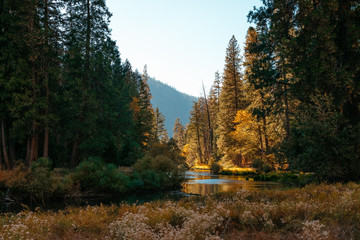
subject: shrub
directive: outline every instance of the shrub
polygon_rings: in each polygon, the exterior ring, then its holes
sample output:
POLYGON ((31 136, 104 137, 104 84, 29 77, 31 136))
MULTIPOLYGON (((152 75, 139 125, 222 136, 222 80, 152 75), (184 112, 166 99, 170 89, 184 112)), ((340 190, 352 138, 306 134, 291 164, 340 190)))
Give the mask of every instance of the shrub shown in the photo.
POLYGON ((21 163, 17 167, 12 170, 2 171, 0 175, 1 175, 0 179, 1 177, 0 183, 3 187, 10 188, 13 190, 21 192, 26 192, 25 187, 28 183, 28 179, 30 171, 31 170, 27 169, 25 165, 21 163))
POLYGON ((41 158, 34 162, 31 166, 31 170, 29 176, 29 181, 27 185, 28 187, 27 191, 34 197, 38 199, 42 199, 44 202, 44 199, 50 198, 55 191, 58 187, 60 180, 55 177, 54 173, 51 169, 52 163, 48 158, 41 158))
POLYGON ((131 180, 135 183, 131 183, 132 187, 139 186, 146 189, 161 188, 175 187, 179 186, 184 181, 186 168, 183 164, 179 163, 179 158, 177 158, 175 152, 171 152, 168 146, 164 144, 155 144, 144 157, 138 160, 133 166, 134 170, 134 176, 131 180))
POLYGON ((221 173, 220 172, 222 169, 221 165, 217 162, 212 162, 212 164, 210 166, 210 171, 215 174, 221 173))
POLYGON ((267 163, 262 160, 262 159, 257 158, 253 161, 252 166, 252 167, 256 169, 258 171, 267 173, 273 170, 273 168, 267 163))
POLYGON ((103 174, 101 172, 105 165, 101 158, 95 157, 90 157, 90 158, 80 163, 76 168, 73 174, 73 178, 74 182, 79 183, 80 183, 81 187, 85 188, 86 189, 93 189, 98 187, 100 181, 103 174))
POLYGON ((100 176, 99 187, 104 190, 116 192, 124 192, 128 190, 129 182, 130 181, 129 177, 124 174, 113 164, 107 164, 102 170, 101 168, 100 176))
POLYGON ((5 171, 1 174, 3 178, 1 180, 1 184, 3 187, 10 188, 13 192, 22 193, 26 194, 33 199, 39 199, 43 201, 52 197, 56 194, 60 194, 62 195, 68 193, 72 189, 73 183, 71 178, 67 175, 63 176, 60 174, 55 172, 51 169, 52 163, 50 159, 46 158, 40 158, 32 164, 29 169, 22 164, 10 171, 5 171))
POLYGON ((123 173, 113 164, 105 164, 101 158, 92 157, 87 160, 83 161, 75 170, 73 174, 73 178, 75 182, 79 183, 81 187, 85 188, 87 190, 110 191, 115 192, 123 192, 128 191, 130 178, 123 173))

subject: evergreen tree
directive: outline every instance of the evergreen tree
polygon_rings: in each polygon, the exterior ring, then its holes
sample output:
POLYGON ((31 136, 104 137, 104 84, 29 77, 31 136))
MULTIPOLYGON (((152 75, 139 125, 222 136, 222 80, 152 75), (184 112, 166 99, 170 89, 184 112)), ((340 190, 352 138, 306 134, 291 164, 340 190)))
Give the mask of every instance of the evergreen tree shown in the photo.
POLYGON ((215 77, 213 85, 212 85, 210 90, 208 102, 209 104, 209 111, 210 117, 211 127, 213 131, 213 141, 212 139, 213 147, 212 145, 213 156, 214 160, 219 160, 220 154, 217 142, 219 138, 218 124, 218 120, 217 117, 219 113, 220 109, 220 104, 221 82, 221 78, 219 73, 218 71, 215 73, 215 77))
POLYGON ((275 113, 272 102, 276 99, 274 96, 275 91, 273 86, 269 84, 272 80, 269 76, 266 71, 272 72, 271 66, 267 53, 262 51, 256 30, 250 26, 246 37, 245 48, 245 59, 244 63, 245 69, 245 80, 249 83, 246 91, 248 100, 251 104, 248 106, 247 110, 256 116, 256 122, 258 138, 258 146, 261 153, 260 157, 269 164, 274 164, 274 162, 268 162, 274 160, 273 157, 269 159, 269 155, 273 146, 280 141, 284 134, 275 127, 276 126, 281 129, 284 124, 280 124, 281 120, 280 115, 275 113))
POLYGON ((202 125, 201 121, 201 117, 200 108, 198 104, 198 102, 194 102, 193 109, 191 113, 190 121, 186 129, 186 145, 184 146, 184 150, 186 157, 187 163, 191 166, 197 164, 205 164, 205 162, 203 150, 203 140, 201 126, 202 125))
POLYGON ((358 152, 359 140, 355 137, 359 132, 358 124, 360 120, 359 97, 359 84, 358 73, 359 51, 356 43, 359 38, 360 34, 356 21, 359 11, 356 1, 340 1, 334 0, 322 2, 294 1, 285 1, 273 0, 264 2, 264 7, 252 12, 249 16, 262 29, 267 28, 267 34, 260 34, 265 37, 260 40, 265 46, 272 47, 274 56, 268 63, 276 68, 275 77, 270 81, 271 85, 283 91, 274 91, 274 98, 283 98, 283 105, 285 120, 286 137, 283 142, 283 153, 288 159, 291 167, 304 171, 312 171, 321 179, 331 181, 343 181, 360 179, 360 172, 353 169, 359 169, 359 156, 358 152), (290 127, 292 107, 294 118, 290 127), (288 97, 293 97, 296 101, 290 102, 288 97), (296 109, 290 105, 295 103, 296 109))
POLYGON ((175 122, 173 130, 174 134, 173 137, 176 142, 177 145, 180 150, 182 150, 186 143, 185 127, 182 125, 179 118, 177 118, 175 122))
POLYGON ((169 139, 166 128, 165 127, 165 119, 164 115, 160 112, 158 107, 155 108, 154 115, 153 129, 154 141, 157 142, 166 143, 170 140, 169 139))
POLYGON ((111 32, 108 27, 110 15, 104 1, 87 0, 86 2, 78 0, 67 1, 67 30, 66 39, 67 55, 65 56, 66 66, 64 75, 66 79, 64 97, 72 107, 67 113, 70 119, 77 119, 74 121, 68 120, 64 121, 69 125, 69 136, 72 142, 71 165, 75 166, 82 157, 79 154, 79 148, 82 149, 81 154, 99 154, 102 150, 103 143, 100 142, 96 143, 96 135, 99 135, 97 125, 101 117, 99 109, 101 109, 100 92, 101 87, 107 84, 101 81, 110 80, 105 78, 99 79, 97 74, 101 63, 95 59, 104 48, 111 32))
POLYGON ((154 114, 153 108, 150 101, 152 96, 151 97, 150 89, 147 82, 149 78, 147 71, 147 67, 145 64, 143 73, 140 79, 139 86, 139 92, 138 103, 139 111, 138 116, 136 120, 136 129, 138 133, 139 141, 143 149, 147 149, 152 140, 152 134, 154 114))
POLYGON ((230 133, 234 130, 235 125, 234 120, 237 111, 247 108, 247 104, 244 95, 244 84, 242 80, 240 50, 237 41, 234 36, 230 40, 226 52, 225 66, 224 70, 223 81, 220 97, 220 110, 218 116, 218 122, 219 126, 218 131, 219 138, 218 141, 218 145, 221 150, 223 155, 222 160, 224 163, 237 164, 241 162, 243 157, 239 154, 235 154, 234 149, 236 146, 236 141, 232 137, 230 133))

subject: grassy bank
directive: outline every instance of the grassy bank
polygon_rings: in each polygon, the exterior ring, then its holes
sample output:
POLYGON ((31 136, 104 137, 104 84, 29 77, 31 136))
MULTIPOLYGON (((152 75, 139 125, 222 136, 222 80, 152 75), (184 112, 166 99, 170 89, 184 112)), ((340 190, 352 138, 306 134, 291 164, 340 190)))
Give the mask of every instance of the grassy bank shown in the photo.
POLYGON ((187 198, 177 202, 153 202, 140 205, 100 206, 80 208, 69 208, 65 210, 56 212, 26 211, 16 214, 3 214, 0 218, 0 239, 130 239, 236 239, 360 239, 360 185, 352 183, 344 185, 313 185, 300 189, 252 192, 244 191, 218 194, 206 197, 197 197, 187 198))
POLYGON ((223 175, 240 175, 242 176, 249 175, 251 176, 256 174, 256 172, 253 168, 235 167, 228 168, 224 168, 218 164, 214 164, 210 166, 208 165, 196 165, 190 168, 193 170, 207 170, 212 172, 216 174, 223 175))

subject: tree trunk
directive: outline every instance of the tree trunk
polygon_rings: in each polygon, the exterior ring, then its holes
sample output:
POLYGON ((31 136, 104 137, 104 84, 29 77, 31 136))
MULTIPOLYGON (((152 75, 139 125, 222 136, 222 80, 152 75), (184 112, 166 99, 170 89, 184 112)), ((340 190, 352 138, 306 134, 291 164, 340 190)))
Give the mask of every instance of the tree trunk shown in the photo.
POLYGON ((203 160, 201 147, 200 132, 199 125, 200 123, 198 113, 199 109, 198 111, 198 104, 195 102, 194 101, 195 105, 195 114, 196 128, 198 147, 197 145, 198 149, 200 164, 203 164, 203 160))
POLYGON ((2 141, 0 137, 0 171, 2 168, 2 141))
POLYGON ((30 164, 30 157, 31 153, 30 144, 31 141, 29 136, 27 139, 26 157, 26 164, 29 168, 30 164))
MULTIPOLYGON (((44 142, 43 153, 43 157, 47 158, 48 157, 49 147, 49 128, 48 123, 49 109, 50 105, 49 98, 50 93, 49 88, 49 73, 48 75, 49 67, 49 63, 47 55, 49 53, 45 52, 44 60, 45 58, 44 67, 44 77, 46 96, 46 107, 45 114, 46 122, 44 132, 44 142)), ((48 46, 49 43, 49 38, 48 33, 49 35, 48 15, 48 0, 44 0, 44 8, 45 12, 44 13, 45 29, 46 37, 45 41, 48 46)))
POLYGON ((30 149, 30 157, 29 166, 31 166, 32 162, 36 161, 38 158, 38 141, 37 124, 35 123, 33 123, 32 130, 31 146, 30 149))
POLYGON ((262 127, 258 126, 259 138, 261 150, 261 154, 264 161, 265 159, 265 154, 266 156, 263 143, 261 128, 262 127))
POLYGON ((285 92, 284 96, 285 112, 285 126, 286 134, 286 138, 290 137, 290 123, 289 110, 289 106, 287 94, 287 88, 284 84, 285 92))
POLYGON ((267 126, 266 117, 264 116, 262 117, 263 121, 263 130, 265 142, 265 150, 267 154, 269 151, 269 145, 267 133, 267 129, 266 124, 267 126))
POLYGON ((78 162, 78 146, 79 142, 77 137, 76 137, 73 144, 72 154, 71 161, 70 163, 71 167, 76 167, 76 166, 78 162))
POLYGON ((213 131, 211 123, 210 115, 210 111, 208 105, 206 94, 204 86, 204 84, 202 84, 203 88, 203 90, 205 102, 206 107, 207 111, 208 125, 208 129, 209 133, 210 143, 209 148, 210 154, 214 156, 213 147, 213 131))
POLYGON ((49 154, 48 155, 49 151, 49 130, 47 126, 45 129, 44 136, 44 140, 43 155, 44 158, 48 158, 49 154))
POLYGON ((12 163, 10 159, 9 158, 6 147, 5 130, 5 126, 4 126, 5 124, 3 118, 1 121, 1 126, 2 142, 3 153, 4 155, 4 159, 7 169, 12 169, 12 163))
POLYGON ((11 138, 10 134, 8 134, 9 147, 10 159, 10 160, 13 164, 16 160, 16 157, 15 144, 13 139, 11 138))
POLYGON ((261 102, 262 106, 262 117, 263 127, 262 125, 264 137, 265 143, 265 157, 267 161, 267 155, 269 151, 269 144, 267 132, 267 125, 266 116, 264 100, 263 93, 260 91, 261 102))

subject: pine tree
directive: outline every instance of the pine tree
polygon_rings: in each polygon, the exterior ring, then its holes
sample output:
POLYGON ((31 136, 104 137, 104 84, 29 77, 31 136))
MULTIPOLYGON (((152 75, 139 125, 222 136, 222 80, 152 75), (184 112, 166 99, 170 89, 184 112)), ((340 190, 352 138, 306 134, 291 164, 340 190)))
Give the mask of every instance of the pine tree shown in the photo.
POLYGON ((315 172, 318 178, 329 181, 344 181, 360 179, 360 172, 353 169, 359 169, 359 154, 355 149, 359 149, 359 140, 355 137, 359 132, 358 122, 360 122, 359 93, 358 64, 359 60, 358 41, 360 34, 355 20, 360 11, 356 1, 342 1, 334 0, 310 3, 306 1, 287 1, 274 0, 265 2, 263 7, 250 13, 249 17, 255 22, 260 30, 259 38, 261 43, 272 55, 267 62, 275 70, 268 82, 268 86, 272 86, 272 97, 282 101, 272 101, 279 106, 275 109, 283 111, 286 134, 280 154, 286 156, 291 167, 299 170, 315 172))
POLYGON ((186 129, 186 144, 184 147, 184 151, 186 156, 186 160, 189 165, 200 164, 204 164, 205 162, 203 150, 204 150, 203 145, 203 139, 201 127, 202 123, 201 122, 201 117, 200 108, 198 102, 194 102, 193 108, 191 112, 190 122, 189 123, 186 129))
POLYGON ((147 149, 152 140, 152 134, 154 114, 153 108, 150 101, 152 97, 150 91, 150 89, 147 82, 149 78, 147 71, 147 67, 145 64, 144 70, 139 83, 139 94, 138 101, 139 111, 136 126, 138 132, 139 142, 143 149, 147 149))
POLYGON ((234 120, 237 111, 247 108, 247 104, 244 95, 244 84, 242 80, 240 50, 237 41, 234 36, 230 40, 226 52, 225 66, 224 70, 223 81, 220 97, 220 110, 218 116, 218 122, 219 126, 218 131, 219 136, 218 145, 221 150, 223 155, 222 160, 225 163, 233 164, 233 163, 237 164, 242 161, 242 155, 234 153, 234 148, 236 148, 236 141, 232 138, 230 133, 234 130, 235 125, 234 120))
MULTIPOLYGON (((268 69, 268 63, 266 58, 265 61, 263 57, 267 55, 262 52, 259 52, 259 42, 257 33, 254 28, 250 27, 248 30, 245 43, 245 59, 244 63, 245 69, 245 75, 244 77, 249 84, 247 91, 247 98, 251 103, 247 108, 249 112, 256 116, 256 119, 259 144, 258 145, 261 151, 261 157, 264 161, 268 161, 267 156, 270 152, 268 123, 271 110, 267 100, 271 95, 271 88, 267 87, 265 84, 261 85, 260 81, 268 82, 268 79, 263 79, 268 75, 262 74, 256 74, 260 71, 264 74, 264 69, 268 69)), ((273 131, 275 130, 271 129, 273 131)))
POLYGON ((160 112, 158 107, 157 106, 154 112, 153 132, 153 137, 155 142, 167 143, 169 139, 166 128, 165 127, 165 119, 164 115, 160 112))
POLYGON ((99 134, 95 130, 101 130, 96 127, 100 117, 99 110, 101 107, 99 90, 102 85, 101 80, 96 75, 100 62, 96 62, 97 53, 101 52, 109 37, 110 31, 108 27, 110 15, 104 1, 87 0, 84 2, 80 0, 67 1, 67 22, 68 26, 66 36, 66 40, 67 54, 65 58, 66 63, 65 74, 67 81, 65 87, 65 99, 71 101, 72 108, 67 113, 71 119, 76 119, 75 122, 71 121, 66 121, 69 123, 70 137, 73 142, 71 153, 71 165, 75 166, 81 157, 79 153, 79 146, 82 150, 82 154, 88 154, 93 151, 101 151, 101 144, 95 144, 94 137, 99 134))
POLYGON ((177 118, 174 124, 174 126, 173 130, 174 134, 173 137, 176 142, 177 145, 180 150, 182 150, 186 143, 185 127, 182 125, 179 118, 177 118))
POLYGON ((217 116, 218 116, 220 109, 220 103, 221 83, 221 78, 219 73, 218 71, 215 73, 215 77, 213 85, 212 85, 210 90, 208 102, 209 102, 209 111, 210 115, 211 127, 213 130, 213 141, 212 139, 213 147, 212 145, 213 156, 214 160, 219 160, 220 155, 217 143, 218 139, 219 139, 218 122, 217 116))

